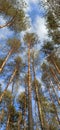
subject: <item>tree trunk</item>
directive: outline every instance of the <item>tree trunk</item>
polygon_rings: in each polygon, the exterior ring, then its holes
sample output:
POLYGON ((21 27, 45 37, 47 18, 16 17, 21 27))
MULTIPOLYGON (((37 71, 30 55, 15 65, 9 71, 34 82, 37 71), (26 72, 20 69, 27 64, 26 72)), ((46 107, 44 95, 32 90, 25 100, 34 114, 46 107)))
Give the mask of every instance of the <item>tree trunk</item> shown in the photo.
MULTIPOLYGON (((49 88, 47 86, 48 93, 49 91, 50 98, 52 102, 52 103, 54 106, 55 111, 57 119, 57 120, 60 126, 60 119, 59 119, 56 107, 54 103, 54 101, 52 97, 52 93, 50 91, 51 82, 49 86, 48 84, 49 88)), ((47 73, 48 77, 48 81, 50 78, 50 77, 47 73)))
POLYGON ((53 69, 50 67, 50 69, 54 79, 58 85, 57 89, 60 90, 60 82, 55 73, 53 69))
MULTIPOLYGON (((45 130, 44 121, 43 116, 44 118, 42 111, 42 107, 39 95, 38 90, 38 86, 36 84, 36 78, 34 65, 34 55, 33 58, 33 69, 34 81, 35 93, 37 98, 37 102, 38 110, 39 117, 41 128, 41 130, 45 130)), ((46 130, 47 130, 47 129, 46 128, 46 130)))
POLYGON ((60 74, 60 70, 58 66, 55 61, 51 58, 51 60, 53 63, 58 73, 60 74))
POLYGON ((32 101, 31 92, 32 94, 31 86, 31 82, 30 69, 30 44, 28 44, 28 126, 29 130, 33 130, 33 125, 32 112, 32 101))
POLYGON ((7 123, 6 130, 9 130, 9 126, 10 120, 10 115, 8 115, 7 123))
POLYGON ((53 100, 52 95, 49 88, 48 89, 49 93, 52 103, 54 106, 55 112, 57 119, 57 120, 60 126, 60 121, 58 116, 56 107, 53 100))
POLYGON ((26 90, 25 93, 25 103, 24 114, 24 130, 26 130, 26 119, 25 121, 26 117, 26 90))
POLYGON ((0 68, 0 73, 1 73, 6 63, 13 51, 13 50, 12 48, 9 52, 2 65, 0 68))
MULTIPOLYGON (((54 85, 53 87, 53 82, 51 85, 52 85, 51 88, 52 88, 54 93, 56 97, 56 99, 58 103, 59 106, 60 104, 59 99, 56 92, 54 85)), ((49 78, 50 79, 51 77, 47 74, 49 78)), ((50 81, 50 82, 51 82, 52 81, 50 81)))
POLYGON ((36 88, 35 92, 36 90, 35 94, 36 92, 37 102, 38 107, 39 117, 40 121, 41 129, 44 130, 44 123, 43 119, 42 108, 41 103, 39 98, 38 89, 36 86, 35 90, 36 88))
POLYGON ((58 103, 59 106, 60 104, 59 99, 55 90, 54 86, 52 85, 51 89, 52 87, 54 94, 55 92, 56 99, 58 103))
POLYGON ((19 115, 18 120, 18 130, 20 130, 20 124, 21 120, 19 115))
POLYGON ((16 74, 17 69, 16 68, 12 75, 5 89, 1 95, 0 98, 0 102, 1 102, 3 97, 6 92, 7 89, 14 78, 16 74))
POLYGON ((3 108, 0 114, 0 124, 4 116, 4 110, 3 108))

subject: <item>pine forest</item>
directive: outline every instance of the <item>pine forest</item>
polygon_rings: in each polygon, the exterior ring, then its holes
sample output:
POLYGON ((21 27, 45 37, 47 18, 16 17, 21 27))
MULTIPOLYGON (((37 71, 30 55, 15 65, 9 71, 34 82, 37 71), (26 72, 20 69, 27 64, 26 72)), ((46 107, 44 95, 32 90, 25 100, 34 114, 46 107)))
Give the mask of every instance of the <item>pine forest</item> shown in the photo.
POLYGON ((60 0, 8 0, 0 0, 0 130, 60 130, 60 0))

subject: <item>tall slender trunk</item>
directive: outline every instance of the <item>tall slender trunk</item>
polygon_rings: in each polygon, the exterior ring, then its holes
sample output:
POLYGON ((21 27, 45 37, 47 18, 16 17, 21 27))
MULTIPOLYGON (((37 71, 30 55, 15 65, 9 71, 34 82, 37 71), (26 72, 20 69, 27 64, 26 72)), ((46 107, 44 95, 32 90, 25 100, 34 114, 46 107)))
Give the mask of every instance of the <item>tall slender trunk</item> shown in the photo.
MULTIPOLYGON (((60 105, 59 99, 57 95, 56 91, 53 85, 53 82, 51 88, 52 88, 54 93, 56 97, 56 99, 59 105, 60 105)), ((47 74, 49 78, 50 79, 50 75, 47 74)), ((52 81, 50 81, 50 82, 51 82, 52 81)))
POLYGON ((1 73, 6 63, 13 51, 13 49, 11 49, 5 59, 4 62, 3 62, 1 67, 0 68, 0 73, 1 73))
POLYGON ((41 103, 39 98, 38 89, 36 87, 36 91, 37 101, 38 109, 40 122, 41 128, 43 130, 44 130, 44 123, 43 119, 42 108, 41 103))
POLYGON ((50 91, 50 86, 48 89, 47 87, 50 97, 51 100, 53 105, 54 105, 55 112, 57 119, 57 120, 60 126, 60 120, 58 116, 56 107, 53 100, 52 95, 50 91))
POLYGON ((0 102, 1 102, 3 97, 6 92, 6 91, 10 84, 13 80, 16 74, 17 69, 15 69, 12 75, 11 76, 11 77, 5 89, 1 95, 0 98, 0 102))
POLYGON ((3 108, 0 114, 0 122, 1 122, 4 116, 4 110, 3 108))
POLYGON ((60 104, 59 99, 57 95, 56 91, 53 85, 52 85, 51 89, 52 87, 54 94, 55 92, 56 99, 58 103, 59 106, 60 104))
POLYGON ((18 118, 18 130, 20 130, 20 120, 18 118))
POLYGON ((10 115, 9 113, 7 121, 6 130, 7 130, 11 129, 9 128, 10 126, 9 122, 10 124, 10 115))
POLYGON ((12 88, 12 92, 11 90, 12 94, 13 98, 12 97, 11 104, 12 105, 14 105, 14 93, 13 95, 14 91, 14 81, 13 79, 12 88))
POLYGON ((49 94, 52 102, 54 106, 55 112, 57 119, 57 120, 60 126, 60 121, 58 116, 56 107, 53 100, 50 90, 49 89, 49 94))
POLYGON ((20 130, 20 127, 21 119, 19 114, 18 121, 18 130, 20 130))
POLYGON ((60 74, 60 70, 58 66, 54 60, 54 59, 51 58, 52 61, 58 73, 60 74))
POLYGON ((24 130, 26 130, 26 119, 25 121, 26 117, 26 90, 25 93, 25 103, 24 114, 24 130))
POLYGON ((30 68, 30 44, 28 42, 28 126, 29 130, 33 130, 33 125, 32 112, 32 101, 31 92, 32 94, 31 85, 31 81, 30 68))
MULTIPOLYGON (((35 92, 37 99, 38 111, 39 117, 41 128, 43 130, 45 130, 44 121, 43 117, 44 118, 42 111, 42 108, 41 101, 39 96, 38 87, 36 84, 36 77, 34 65, 34 55, 33 58, 33 69, 34 81, 35 92)), ((49 128, 45 129, 47 130, 49 128)))
POLYGON ((53 69, 50 67, 50 69, 54 79, 58 85, 57 89, 59 89, 60 91, 60 82, 55 73, 53 69))
POLYGON ((34 106, 35 104, 34 110, 35 114, 34 112, 36 119, 35 120, 36 124, 35 122, 36 130, 38 129, 38 118, 37 120, 38 117, 36 108, 37 108, 36 104, 37 106, 36 100, 35 101, 34 106))

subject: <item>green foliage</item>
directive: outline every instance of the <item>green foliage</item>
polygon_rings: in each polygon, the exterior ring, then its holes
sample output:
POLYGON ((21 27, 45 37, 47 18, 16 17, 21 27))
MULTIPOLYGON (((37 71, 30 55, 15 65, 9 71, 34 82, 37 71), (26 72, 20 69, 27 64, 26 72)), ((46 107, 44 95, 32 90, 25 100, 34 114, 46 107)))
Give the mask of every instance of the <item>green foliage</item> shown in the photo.
POLYGON ((27 102, 26 97, 26 96, 25 92, 23 92, 19 95, 18 100, 18 101, 20 108, 20 109, 24 110, 26 108, 24 107, 28 107, 24 105, 27 105, 26 100, 27 102))
MULTIPOLYGON (((60 33, 58 28, 59 24, 58 25, 59 21, 60 20, 56 19, 57 14, 55 11, 55 6, 52 11, 48 7, 47 19, 47 25, 50 35, 52 39, 48 39, 52 41, 51 42, 47 40, 42 48, 44 55, 44 57, 46 53, 47 55, 46 59, 45 57, 45 63, 44 61, 41 67, 40 66, 40 56, 42 55, 37 49, 37 53, 36 50, 32 51, 33 54, 29 55, 31 56, 30 68, 31 67, 30 73, 31 78, 30 81, 33 92, 30 91, 30 93, 34 96, 32 99, 32 103, 35 102, 35 105, 34 103, 32 108, 33 112, 33 119, 34 121, 37 120, 34 123, 34 129, 37 121, 37 125, 38 125, 36 129, 37 130, 37 128, 40 128, 41 122, 39 119, 38 108, 38 100, 40 104, 40 108, 41 115, 40 115, 43 119, 44 127, 45 127, 49 130, 54 130, 58 130, 58 120, 57 118, 58 114, 57 110, 59 109, 59 106, 57 106, 57 100, 55 100, 55 94, 53 90, 53 88, 54 87, 55 88, 56 86, 56 93, 58 90, 57 88, 58 84, 54 82, 54 77, 52 73, 51 75, 50 66, 54 70, 56 75, 58 79, 60 78, 56 68, 53 63, 52 59, 54 60, 56 64, 60 71, 60 58, 57 57, 54 52, 54 45, 57 44, 55 43, 60 44, 60 39, 59 35, 60 33), (32 82, 33 78, 32 73, 33 68, 32 67, 32 62, 34 62, 34 67, 36 74, 38 73, 35 78, 35 81, 32 82), (39 75, 39 73, 41 77, 41 72, 42 74, 42 78, 40 79, 42 83, 40 84, 39 80, 37 80, 39 75), (38 115, 38 120, 35 119, 34 120, 38 115), (52 81, 53 85, 53 86, 52 88, 51 83, 52 81), (34 52, 35 51, 36 52, 34 55, 34 52), (42 69, 42 71, 40 70, 38 69, 42 69), (49 129, 48 128, 47 126, 49 126, 49 129), (36 84, 36 89, 35 87, 36 84), (34 57, 34 61, 33 60, 34 57), (37 64, 37 68, 36 66, 37 64), (51 92, 51 96, 50 94, 51 92), (37 116, 36 115, 37 112, 37 116), (48 120, 48 124, 47 122, 48 120)), ((16 74, 13 80, 14 84, 13 92, 11 94, 11 90, 5 92, 3 99, 0 105, 0 112, 2 116, 2 123, 0 123, 6 126, 6 125, 8 117, 10 116, 9 123, 9 130, 17 130, 18 128, 18 121, 20 121, 19 124, 20 129, 23 130, 26 126, 26 130, 30 129, 28 128, 30 124, 28 126, 28 119, 30 112, 29 114, 29 107, 31 111, 31 105, 32 104, 28 105, 29 102, 31 103, 31 99, 28 101, 30 95, 28 95, 28 77, 29 75, 27 73, 28 69, 26 61, 25 61, 26 68, 24 68, 25 66, 23 66, 22 58, 20 57, 20 53, 17 53, 17 58, 16 55, 12 55, 12 58, 7 62, 6 67, 2 73, 2 79, 3 77, 5 82, 6 78, 7 79, 6 77, 8 77, 8 81, 13 68, 14 69, 17 69, 16 74), (27 92, 21 92, 18 96, 17 90, 21 89, 19 88, 25 87, 25 91, 27 92), (5 77, 4 77, 3 76, 4 71, 5 73, 5 77), (24 73, 21 71, 24 69, 24 73), (15 91, 15 87, 17 88, 15 91), (12 61, 12 62, 10 61, 11 59, 12 61), (26 125, 23 124, 26 123, 26 125), (10 67, 9 65, 10 63, 10 67), (11 73, 10 71, 11 69, 11 73), (20 83, 21 81, 21 85, 20 83), (3 115, 2 113, 3 111, 3 115)), ((0 0, 0 15, 1 15, 5 18, 7 23, 10 21, 12 23, 8 26, 9 25, 5 25, 11 28, 9 29, 13 29, 16 33, 28 29, 26 28, 30 26, 29 23, 28 18, 25 14, 24 9, 24 4, 25 4, 23 0, 17 3, 17 0, 0 0)), ((30 47, 29 49, 35 45, 38 41, 38 37, 35 33, 31 32, 33 33, 26 33, 24 36, 24 42, 27 43, 27 46, 30 47)), ((10 48, 10 50, 13 50, 13 53, 19 52, 19 51, 21 44, 20 40, 14 37, 13 39, 8 39, 7 43, 10 48)), ((1 66, 4 60, 4 59, 1 58, 0 61, 0 66, 1 66)), ((0 95, 3 93, 2 89, 0 86, 0 95)), ((52 0, 49 0, 48 3, 53 2, 52 0)), ((3 87, 3 83, 6 83, 1 81, 0 81, 3 87)), ((24 62, 24 57, 25 55, 23 53, 23 60, 24 62)), ((31 115, 31 120, 29 121, 32 121, 32 117, 31 115)), ((57 1, 55 0, 54 0, 55 2, 57 1)), ((26 52, 24 52, 26 54, 27 50, 26 52)), ((25 47, 24 50, 25 51, 25 47)))
POLYGON ((46 2, 48 8, 47 11, 48 12, 47 15, 47 24, 49 35, 50 37, 51 35, 52 41, 55 43, 53 44, 58 44, 59 46, 60 42, 60 38, 59 36, 60 32, 59 29, 60 25, 58 24, 60 24, 59 20, 60 22, 60 18, 59 11, 60 13, 59 9, 60 11, 59 6, 59 0, 55 1, 57 0, 51 1, 53 0, 50 0, 46 2))
POLYGON ((52 32, 52 39, 53 37, 54 43, 57 43, 55 44, 60 45, 60 31, 58 30, 56 30, 56 32, 55 30, 53 34, 52 32))
POLYGON ((15 38, 11 39, 8 39, 8 42, 7 42, 10 47, 11 47, 12 50, 13 48, 13 52, 17 52, 19 50, 20 46, 21 45, 20 40, 19 40, 15 38))
POLYGON ((29 27, 29 24, 28 17, 25 17, 25 15, 23 11, 21 10, 20 9, 17 13, 16 18, 15 16, 14 22, 12 26, 12 30, 13 28, 16 32, 17 29, 17 32, 25 30, 29 27))
POLYGON ((19 56, 15 58, 15 66, 17 70, 15 78, 16 83, 18 80, 19 82, 19 76, 21 72, 23 69, 23 64, 22 60, 20 56, 19 56))
POLYGON ((12 98, 12 93, 10 91, 6 91, 4 97, 3 96, 3 101, 5 101, 9 106, 11 104, 12 98))
POLYGON ((14 106, 10 105, 8 107, 9 114, 10 112, 11 119, 9 120, 13 121, 12 118, 14 115, 16 111, 15 110, 14 106))
POLYGON ((47 0, 46 4, 48 5, 48 10, 51 10, 54 15, 57 21, 58 20, 60 19, 60 1, 58 0, 47 0), (50 7, 50 8, 49 9, 49 7, 50 7))
POLYGON ((48 68, 47 67, 46 63, 42 62, 44 63, 41 65, 42 70, 44 71, 48 68))
POLYGON ((1 66, 4 61, 5 60, 1 58, 0 61, 0 68, 1 66))
POLYGON ((54 16, 50 10, 47 15, 47 17, 48 27, 53 30, 57 29, 58 26, 56 21, 55 20, 54 16))
POLYGON ((20 67, 22 67, 22 61, 21 57, 18 56, 15 60, 16 66, 19 70, 20 67))
POLYGON ((1 12, 6 11, 7 11, 8 7, 12 6, 11 5, 8 1, 9 0, 0 0, 0 10, 1 8, 0 12, 3 11, 1 12))
MULTIPOLYGON (((28 17, 26 17, 24 10, 23 12, 24 2, 23 1, 21 2, 23 6, 21 6, 23 7, 19 9, 17 6, 17 2, 15 1, 16 2, 9 0, 11 1, 5 0, 1 0, 0 3, 0 13, 4 15, 2 16, 6 16, 4 17, 9 18, 10 17, 11 18, 11 22, 9 27, 14 30, 18 32, 23 31, 21 30, 26 30, 28 26, 29 27, 30 26, 29 23, 28 17)), ((6 24, 6 26, 7 26, 7 25, 6 24)))
POLYGON ((54 50, 54 46, 52 45, 55 45, 51 42, 47 41, 43 46, 42 48, 45 53, 49 53, 54 50))
POLYGON ((32 83, 32 88, 35 92, 35 84, 37 86, 38 90, 41 88, 41 85, 37 79, 35 77, 35 79, 32 83))
POLYGON ((37 43, 38 39, 37 35, 34 33, 26 33, 26 35, 24 36, 24 40, 29 46, 29 43, 31 47, 32 46, 37 43))
POLYGON ((60 70, 60 58, 58 57, 53 53, 50 55, 49 55, 47 59, 49 63, 54 65, 54 62, 58 67, 60 70))

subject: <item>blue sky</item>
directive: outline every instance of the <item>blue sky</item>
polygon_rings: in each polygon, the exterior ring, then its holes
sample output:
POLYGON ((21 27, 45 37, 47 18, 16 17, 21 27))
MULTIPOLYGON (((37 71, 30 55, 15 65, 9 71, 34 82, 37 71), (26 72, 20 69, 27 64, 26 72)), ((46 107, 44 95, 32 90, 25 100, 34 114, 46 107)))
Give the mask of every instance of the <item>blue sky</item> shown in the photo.
MULTIPOLYGON (((44 10, 41 5, 41 7, 38 7, 38 0, 25 0, 27 4, 27 8, 25 10, 27 15, 29 15, 31 23, 31 29, 30 27, 29 31, 32 31, 36 32, 40 39, 42 41, 47 38, 47 30, 45 25, 46 23, 44 16, 45 11, 44 10)), ((13 31, 11 31, 6 27, 2 29, 0 29, 0 41, 4 40, 12 36, 13 36, 14 32, 13 34, 13 31)), ((2 18, 4 17, 0 16, 0 25, 5 23, 6 21, 2 18)), ((21 0, 17 0, 19 1, 21 0)))
MULTIPOLYGON (((48 37, 48 31, 46 27, 46 21, 44 16, 45 14, 45 10, 41 7, 43 6, 39 6, 38 8, 38 0, 25 0, 27 4, 27 8, 25 10, 26 14, 29 16, 31 24, 31 28, 26 31, 32 32, 36 32, 39 37, 39 38, 41 42, 41 44, 40 43, 39 48, 42 47, 40 46, 44 43, 44 39, 45 41, 48 37)), ((14 32, 10 30, 6 27, 1 29, 0 30, 0 50, 4 51, 3 50, 2 43, 4 46, 5 39, 7 39, 14 36, 14 32)), ((1 16, 0 17, 0 25, 2 25, 6 22, 4 18, 1 16)), ((1 77, 0 80, 1 83, 2 81, 2 85, 4 88, 4 81, 1 77)), ((43 59, 44 55, 41 54, 40 57, 41 61, 43 59)), ((20 86, 19 93, 24 90, 22 87, 22 90, 20 86)), ((22 32, 19 34, 20 36, 24 34, 26 32, 22 32)), ((3 54, 1 51, 0 56, 3 54)), ((40 79, 40 74, 39 76, 39 81, 40 79)), ((3 129, 4 128, 0 129, 3 130, 3 129)), ((19 1, 21 0, 17 0, 19 1)))
MULTIPOLYGON (((41 7, 43 6, 38 6, 38 0, 25 0, 27 4, 27 8, 25 10, 26 14, 28 15, 30 19, 31 25, 30 29, 29 29, 26 31, 32 32, 36 32, 39 37, 39 38, 41 42, 39 45, 39 49, 41 46, 41 44, 43 44, 45 39, 47 39, 47 29, 45 23, 46 25, 46 21, 44 17, 45 12, 43 8, 41 7)), ((5 39, 7 39, 11 37, 13 37, 14 34, 15 33, 6 27, 1 29, 0 30, 0 50, 4 50, 3 49, 4 46, 2 48, 2 43, 4 45, 5 39)), ((6 22, 4 18, 1 16, 0 17, 0 25, 2 25, 6 22)), ((24 34, 26 32, 22 32, 19 34, 20 36, 24 34)), ((19 1, 21 0, 17 0, 19 1)), ((1 56, 1 52, 0 54, 1 56)))
POLYGON ((28 6, 26 10, 26 11, 28 14, 30 18, 31 22, 31 27, 30 31, 32 31, 36 32, 40 39, 40 41, 44 41, 42 40, 47 39, 47 34, 46 21, 44 17, 45 13, 45 11, 43 7, 39 5, 38 7, 38 0, 32 0, 28 1, 30 0, 24 0, 26 1, 28 6))

